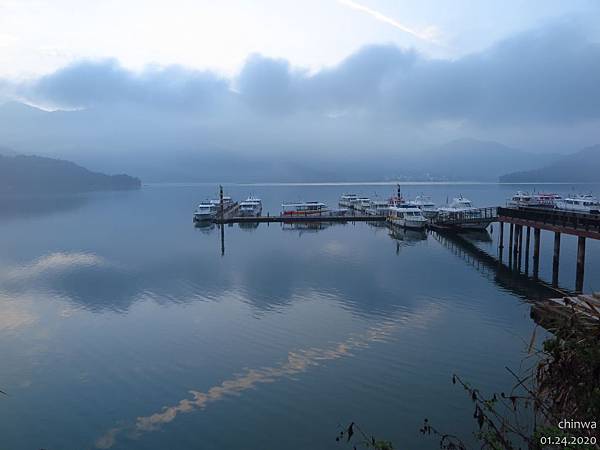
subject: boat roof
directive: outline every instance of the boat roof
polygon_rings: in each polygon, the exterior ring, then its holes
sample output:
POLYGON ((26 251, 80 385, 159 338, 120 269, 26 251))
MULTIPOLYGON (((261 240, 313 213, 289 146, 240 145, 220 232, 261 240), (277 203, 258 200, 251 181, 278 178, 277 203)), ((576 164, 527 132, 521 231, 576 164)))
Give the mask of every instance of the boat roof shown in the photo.
POLYGON ((307 201, 305 202, 296 202, 282 203, 282 206, 302 206, 306 205, 317 206, 326 206, 326 204, 321 202, 315 201, 307 201))
POLYGON ((403 206, 401 207, 393 206, 389 209, 393 211, 410 212, 416 212, 421 213, 421 211, 419 208, 411 206, 403 206))

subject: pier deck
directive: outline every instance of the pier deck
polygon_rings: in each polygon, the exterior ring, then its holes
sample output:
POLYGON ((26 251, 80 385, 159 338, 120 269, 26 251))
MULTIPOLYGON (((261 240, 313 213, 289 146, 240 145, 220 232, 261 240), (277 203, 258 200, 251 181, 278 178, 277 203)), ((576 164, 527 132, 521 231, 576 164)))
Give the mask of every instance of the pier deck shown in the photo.
POLYGON ((582 213, 542 208, 520 208, 498 207, 498 221, 523 226, 527 226, 550 231, 595 239, 600 239, 600 215, 582 213))
POLYGON ((387 220, 385 216, 363 215, 342 215, 338 216, 320 215, 294 216, 271 216, 243 217, 231 216, 225 215, 225 217, 216 219, 214 223, 221 224, 250 223, 287 223, 342 222, 374 222, 383 221, 387 220))

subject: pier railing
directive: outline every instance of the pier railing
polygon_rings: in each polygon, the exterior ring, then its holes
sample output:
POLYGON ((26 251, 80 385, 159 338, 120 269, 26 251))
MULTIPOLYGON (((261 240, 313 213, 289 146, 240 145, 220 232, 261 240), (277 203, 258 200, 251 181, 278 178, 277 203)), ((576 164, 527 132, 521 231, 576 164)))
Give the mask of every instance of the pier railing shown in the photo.
POLYGON ((453 225, 466 224, 474 222, 478 222, 488 220, 491 222, 496 220, 498 215, 496 207, 487 207, 485 208, 479 208, 461 212, 440 212, 438 216, 434 217, 431 221, 433 225, 453 225))
POLYGON ((585 235, 596 239, 600 238, 600 215, 566 211, 554 209, 538 208, 508 208, 500 207, 498 210, 499 219, 508 222, 518 220, 524 225, 530 225, 574 235, 585 235))

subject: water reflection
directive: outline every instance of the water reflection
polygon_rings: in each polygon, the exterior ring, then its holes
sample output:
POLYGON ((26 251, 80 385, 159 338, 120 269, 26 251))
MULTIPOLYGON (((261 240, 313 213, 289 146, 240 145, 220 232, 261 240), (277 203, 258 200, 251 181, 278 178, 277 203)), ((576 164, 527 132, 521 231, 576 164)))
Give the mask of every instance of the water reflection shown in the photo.
POLYGON ((283 222, 281 228, 284 231, 293 231, 297 232, 299 236, 305 233, 315 233, 326 229, 332 226, 332 222, 283 222))
POLYGON ((243 222, 238 224, 239 228, 242 230, 251 232, 255 230, 259 227, 260 223, 258 222, 243 222))
POLYGON ((526 301, 536 301, 564 295, 565 290, 559 290, 544 282, 530 277, 505 265, 497 259, 481 249, 470 240, 477 240, 485 242, 492 241, 488 233, 488 239, 480 235, 478 240, 470 233, 464 235, 453 233, 447 233, 431 232, 436 240, 458 257, 499 286, 503 290, 508 291, 526 301))
POLYGON ((90 200, 90 195, 77 195, 72 195, 0 195, 0 220, 8 220, 15 219, 32 218, 61 213, 77 210, 87 204, 90 200))
POLYGON ((350 356, 357 350, 366 348, 376 342, 385 342, 389 337, 404 321, 388 321, 368 329, 362 335, 350 337, 344 341, 326 348, 308 348, 288 352, 287 359, 279 365, 249 369, 244 373, 225 380, 220 384, 210 388, 205 392, 190 390, 191 397, 181 400, 173 406, 166 406, 159 412, 145 416, 138 417, 133 425, 112 428, 96 441, 96 447, 101 449, 112 448, 120 434, 125 434, 130 438, 139 438, 141 434, 158 429, 161 426, 169 423, 176 419, 178 415, 205 409, 209 404, 222 400, 228 396, 237 395, 247 390, 254 389, 260 384, 273 383, 284 377, 290 377, 307 371, 326 362, 350 356))

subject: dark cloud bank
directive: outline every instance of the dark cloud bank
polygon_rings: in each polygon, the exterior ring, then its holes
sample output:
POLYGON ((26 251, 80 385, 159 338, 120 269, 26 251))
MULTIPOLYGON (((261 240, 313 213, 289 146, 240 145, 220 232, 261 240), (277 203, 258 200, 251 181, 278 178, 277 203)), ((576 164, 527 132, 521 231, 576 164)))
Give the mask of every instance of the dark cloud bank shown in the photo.
MULTIPOLYGON (((293 67, 287 60, 251 55, 235 79, 227 79, 215 73, 177 67, 149 67, 141 73, 130 72, 113 60, 78 62, 39 79, 18 85, 0 82, 0 94, 9 92, 31 103, 79 111, 45 113, 33 125, 20 116, 28 115, 11 104, 8 118, 0 128, 2 144, 33 152, 53 152, 62 156, 76 155, 79 161, 89 161, 109 169, 117 154, 125 168, 149 173, 162 166, 166 178, 191 178, 178 164, 185 168, 202 163, 203 173, 213 173, 226 162, 232 170, 259 170, 267 162, 275 164, 270 176, 305 169, 326 177, 337 171, 331 165, 342 157, 357 164, 366 158, 391 158, 395 162, 422 159, 433 165, 436 159, 418 151, 463 136, 501 141, 537 152, 573 151, 600 141, 600 46, 573 23, 564 22, 524 33, 503 41, 485 51, 453 60, 427 59, 417 53, 388 44, 364 47, 337 65, 314 73, 293 67)), ((402 172, 398 170, 384 174, 391 177, 402 172)))

